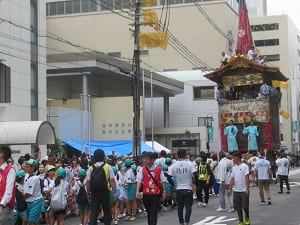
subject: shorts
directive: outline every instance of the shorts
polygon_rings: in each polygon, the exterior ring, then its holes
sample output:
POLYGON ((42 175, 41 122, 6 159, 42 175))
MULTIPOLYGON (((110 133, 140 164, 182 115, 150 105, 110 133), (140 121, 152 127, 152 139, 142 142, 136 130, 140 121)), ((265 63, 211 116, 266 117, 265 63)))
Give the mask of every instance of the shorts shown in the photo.
POLYGON ((27 216, 27 222, 30 223, 38 223, 40 219, 41 214, 43 207, 43 200, 41 199, 39 199, 32 202, 27 202, 27 211, 26 209, 27 216))
POLYGON ((54 214, 59 215, 66 214, 66 210, 67 209, 53 212, 54 214))
POLYGON ((126 193, 126 197, 127 195, 128 200, 133 201, 131 200, 136 200, 136 183, 129 183, 127 186, 126 193))
POLYGON ((166 191, 168 195, 171 195, 175 193, 175 191, 176 191, 170 183, 167 183, 166 187, 166 191))
MULTIPOLYGON (((111 204, 115 203, 114 198, 114 192, 112 189, 110 192, 110 202, 111 204)), ((120 203, 121 202, 119 198, 120 196, 120 190, 117 190, 117 202, 120 203)))
POLYGON ((87 202, 86 204, 78 204, 78 207, 80 212, 90 210, 90 206, 87 202))
POLYGON ((26 215, 26 210, 22 212, 19 212, 17 207, 15 204, 14 213, 14 222, 16 223, 18 219, 19 218, 20 218, 26 215))

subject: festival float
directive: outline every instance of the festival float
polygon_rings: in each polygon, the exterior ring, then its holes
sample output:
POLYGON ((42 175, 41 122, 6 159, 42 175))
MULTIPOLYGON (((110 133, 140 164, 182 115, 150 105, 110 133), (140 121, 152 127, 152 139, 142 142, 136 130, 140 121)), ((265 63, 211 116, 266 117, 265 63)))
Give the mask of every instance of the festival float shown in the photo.
POLYGON ((217 83, 223 90, 224 99, 218 99, 219 109, 219 121, 222 150, 226 152, 233 152, 237 151, 244 153, 250 151, 270 150, 274 151, 280 149, 280 124, 279 113, 283 114, 286 112, 280 112, 281 93, 280 88, 285 87, 288 83, 288 79, 281 73, 279 68, 260 63, 258 57, 251 60, 248 56, 249 51, 254 44, 248 18, 248 14, 245 1, 240 0, 239 27, 236 48, 236 54, 229 59, 227 63, 215 71, 204 76, 209 79, 217 83), (246 132, 252 127, 255 128, 253 133, 246 132), (233 128, 229 132, 235 140, 230 139, 231 137, 229 133, 227 127, 233 128), (264 93, 264 87, 268 90, 264 93), (228 125, 232 120, 232 126, 228 125), (254 147, 250 143, 252 140, 254 147))

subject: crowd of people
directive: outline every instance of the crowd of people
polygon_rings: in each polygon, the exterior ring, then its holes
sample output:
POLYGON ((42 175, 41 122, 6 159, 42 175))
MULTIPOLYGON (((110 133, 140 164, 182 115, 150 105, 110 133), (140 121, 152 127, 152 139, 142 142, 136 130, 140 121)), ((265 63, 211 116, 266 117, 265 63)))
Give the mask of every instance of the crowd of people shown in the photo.
POLYGON ((216 212, 237 212, 239 219, 239 225, 250 225, 249 205, 250 185, 258 185, 261 204, 271 205, 270 184, 275 174, 275 182, 279 182, 280 189, 278 193, 283 194, 283 184, 286 183, 287 193, 291 193, 288 178, 290 161, 285 153, 281 152, 276 154, 276 161, 269 162, 266 158, 266 151, 253 153, 249 159, 244 159, 240 153, 236 152, 232 154, 222 152, 210 154, 202 152, 198 156, 188 155, 185 150, 179 150, 176 154, 168 155, 163 151, 158 155, 151 152, 145 152, 140 156, 136 157, 128 156, 119 157, 115 154, 106 157, 103 150, 99 149, 94 152, 94 156, 90 159, 84 153, 79 157, 74 156, 69 160, 65 154, 60 160, 53 154, 48 155, 45 160, 40 159, 39 151, 33 156, 27 155, 20 157, 16 165, 11 158, 11 149, 7 146, 0 146, 0 224, 10 225, 14 224, 31 225, 42 223, 54 225, 56 220, 58 225, 63 225, 66 217, 72 215, 76 216, 80 215, 82 225, 96 225, 102 221, 105 225, 118 224, 121 220, 130 221, 135 221, 136 217, 147 217, 148 225, 157 225, 158 211, 167 211, 177 208, 179 225, 189 225, 192 212, 193 199, 197 199, 199 207, 207 207, 210 197, 214 195, 219 198, 219 207, 216 212), (226 207, 226 196, 229 202, 226 207), (185 208, 185 217, 183 214, 185 208), (265 200, 264 190, 266 194, 265 200))

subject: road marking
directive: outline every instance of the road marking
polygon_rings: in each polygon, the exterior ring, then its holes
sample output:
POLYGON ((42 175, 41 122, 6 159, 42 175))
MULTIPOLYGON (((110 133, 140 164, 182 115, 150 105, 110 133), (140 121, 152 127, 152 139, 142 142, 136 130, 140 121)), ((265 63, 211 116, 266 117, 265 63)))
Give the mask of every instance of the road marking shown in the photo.
POLYGON ((211 216, 207 217, 203 220, 202 220, 197 223, 196 223, 192 225, 228 225, 223 222, 226 222, 233 221, 237 219, 238 218, 231 218, 227 219, 226 220, 227 216, 223 216, 216 218, 216 216, 211 216))
POLYGON ((297 170, 293 170, 289 172, 289 176, 291 176, 295 175, 300 174, 300 169, 295 169, 297 170))
MULTIPOLYGON (((296 187, 300 186, 300 182, 289 182, 291 188, 292 187, 296 187)), ((286 184, 284 184, 284 187, 286 187, 286 184)))

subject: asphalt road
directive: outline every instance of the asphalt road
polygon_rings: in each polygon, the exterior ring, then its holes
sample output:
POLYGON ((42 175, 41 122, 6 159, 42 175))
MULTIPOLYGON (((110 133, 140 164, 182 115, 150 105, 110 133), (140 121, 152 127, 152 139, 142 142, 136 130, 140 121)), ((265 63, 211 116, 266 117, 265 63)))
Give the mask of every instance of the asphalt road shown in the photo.
MULTIPOLYGON (((250 204, 250 216, 252 225, 300 225, 300 169, 297 169, 291 172, 290 181, 292 185, 290 195, 286 194, 278 194, 279 189, 279 185, 272 184, 271 188, 272 206, 258 204, 260 201, 257 187, 251 187, 250 204)), ((219 205, 219 201, 217 197, 211 197, 208 206, 205 208, 198 208, 195 200, 194 202, 193 211, 191 218, 191 225, 236 225, 238 221, 236 213, 222 212, 215 212, 219 205)), ((173 225, 178 224, 177 210, 170 210, 172 211, 161 213, 159 214, 158 225, 173 225)), ((119 224, 130 225, 130 224, 141 225, 147 225, 146 218, 138 218, 135 222, 130 222, 120 221, 119 224)), ((64 225, 79 225, 80 221, 79 218, 67 218, 64 225)))

